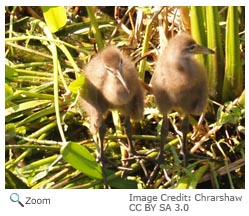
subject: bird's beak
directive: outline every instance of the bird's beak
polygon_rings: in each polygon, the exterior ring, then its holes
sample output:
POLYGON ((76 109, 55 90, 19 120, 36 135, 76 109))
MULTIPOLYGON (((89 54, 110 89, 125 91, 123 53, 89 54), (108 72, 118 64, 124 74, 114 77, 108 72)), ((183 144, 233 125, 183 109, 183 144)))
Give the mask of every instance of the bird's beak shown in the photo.
POLYGON ((119 70, 116 70, 116 73, 114 74, 118 79, 121 83, 127 92, 128 93, 130 93, 130 91, 127 86, 125 81, 124 80, 119 70))
POLYGON ((214 54, 215 52, 215 51, 206 47, 199 45, 198 44, 195 48, 195 49, 194 53, 197 54, 214 54))
POLYGON ((127 92, 128 93, 130 93, 130 91, 127 86, 126 83, 123 78, 120 72, 120 69, 114 69, 109 67, 105 65, 106 70, 114 75, 121 83, 127 92))

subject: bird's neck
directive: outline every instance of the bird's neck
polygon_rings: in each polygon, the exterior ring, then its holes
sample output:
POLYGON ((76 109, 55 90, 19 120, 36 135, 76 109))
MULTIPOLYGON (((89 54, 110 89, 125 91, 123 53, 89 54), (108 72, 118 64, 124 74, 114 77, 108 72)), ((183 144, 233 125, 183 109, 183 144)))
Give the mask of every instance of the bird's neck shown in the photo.
POLYGON ((184 56, 180 53, 175 53, 169 57, 168 62, 170 62, 171 67, 177 67, 175 68, 179 71, 185 71, 186 68, 190 68, 193 63, 195 63, 195 58, 194 60, 193 56, 184 56))

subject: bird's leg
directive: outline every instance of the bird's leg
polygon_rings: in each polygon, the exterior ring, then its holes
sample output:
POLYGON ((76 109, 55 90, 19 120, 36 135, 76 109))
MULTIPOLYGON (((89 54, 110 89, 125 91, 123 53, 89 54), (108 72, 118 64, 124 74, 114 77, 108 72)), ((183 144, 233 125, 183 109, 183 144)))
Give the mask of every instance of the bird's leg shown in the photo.
POLYGON ((188 115, 185 115, 183 119, 182 126, 183 139, 182 146, 183 160, 183 164, 185 168, 187 166, 187 162, 189 154, 188 150, 187 149, 187 134, 189 131, 189 120, 188 115))
POLYGON ((103 178, 104 188, 107 188, 107 183, 105 169, 104 171, 106 160, 104 153, 104 137, 106 132, 106 128, 104 123, 102 121, 102 125, 101 123, 98 134, 99 135, 98 139, 99 149, 100 149, 99 151, 98 160, 102 168, 102 174, 103 178))
POLYGON ((99 129, 99 149, 100 147, 99 155, 99 159, 100 163, 105 163, 104 147, 104 138, 106 130, 105 124, 103 123, 102 123, 99 129))
POLYGON ((211 159, 213 158, 197 155, 196 155, 188 151, 187 146, 187 144, 188 140, 187 135, 189 131, 189 119, 188 115, 186 115, 183 120, 182 125, 183 140, 182 145, 183 162, 184 167, 186 167, 188 163, 188 159, 191 158, 197 158, 201 159, 214 161, 218 161, 219 160, 211 159))
POLYGON ((132 143, 132 125, 130 119, 130 117, 126 116, 124 121, 124 125, 126 136, 127 134, 128 149, 127 149, 129 154, 129 158, 131 158, 135 157, 139 155, 136 151, 132 143))
POLYGON ((104 185, 107 186, 105 171, 104 169, 106 165, 106 163, 108 163, 114 167, 119 169, 122 170, 128 170, 128 171, 132 170, 131 168, 123 167, 116 164, 109 159, 105 156, 104 147, 104 139, 106 131, 106 127, 104 123, 102 123, 99 128, 97 135, 97 139, 98 140, 94 139, 96 144, 97 144, 97 153, 96 151, 97 156, 97 160, 100 164, 102 168, 103 177, 104 185))
POLYGON ((125 130, 126 136, 127 134, 128 147, 128 151, 130 156, 133 156, 137 154, 137 153, 133 145, 132 144, 132 127, 130 119, 130 117, 125 117, 124 124, 125 130))
POLYGON ((128 147, 129 159, 133 158, 137 160, 140 164, 145 174, 146 175, 147 175, 147 171, 145 167, 144 162, 143 160, 139 160, 145 158, 145 156, 141 154, 137 153, 132 143, 132 127, 130 119, 130 117, 125 117, 124 125, 125 127, 125 132, 127 136, 128 143, 128 147))
POLYGON ((152 172, 146 184, 148 187, 152 183, 156 176, 159 170, 160 166, 164 161, 164 146, 166 142, 167 136, 168 135, 169 123, 167 117, 167 115, 163 115, 163 117, 161 129, 161 137, 160 142, 159 153, 157 159, 157 163, 152 172))
POLYGON ((161 136, 160 145, 159 154, 157 159, 159 164, 162 164, 164 159, 164 145, 165 145, 168 133, 169 126, 169 122, 167 118, 167 115, 163 115, 163 119, 161 129, 161 136))
POLYGON ((134 159, 138 158, 143 159, 141 158, 146 159, 147 159, 146 156, 148 154, 141 154, 136 151, 132 143, 132 125, 130 119, 130 117, 125 117, 124 123, 125 131, 125 132, 127 136, 128 144, 128 150, 130 159, 131 159, 135 158, 134 159))

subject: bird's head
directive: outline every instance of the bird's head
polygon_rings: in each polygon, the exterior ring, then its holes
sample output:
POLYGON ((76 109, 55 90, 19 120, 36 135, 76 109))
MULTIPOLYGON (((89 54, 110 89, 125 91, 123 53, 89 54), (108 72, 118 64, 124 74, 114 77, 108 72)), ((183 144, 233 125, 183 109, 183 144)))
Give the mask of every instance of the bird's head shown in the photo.
POLYGON ((119 50, 119 49, 114 46, 110 46, 108 47, 102 51, 101 55, 101 59, 104 65, 106 72, 109 73, 117 78, 121 83, 127 92, 129 93, 130 91, 127 86, 122 74, 123 70, 123 63, 122 56, 119 50))
POLYGON ((213 50, 201 45, 197 44, 193 38, 190 35, 186 33, 180 33, 171 40, 170 39, 169 46, 173 46, 171 48, 178 52, 182 55, 186 57, 195 55, 196 54, 213 54, 215 53, 213 50))

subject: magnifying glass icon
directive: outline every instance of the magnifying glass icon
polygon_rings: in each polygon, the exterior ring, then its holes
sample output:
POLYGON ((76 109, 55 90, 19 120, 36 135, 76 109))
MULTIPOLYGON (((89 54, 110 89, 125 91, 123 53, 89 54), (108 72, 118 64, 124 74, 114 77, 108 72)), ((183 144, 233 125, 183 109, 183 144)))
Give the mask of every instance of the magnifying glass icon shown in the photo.
POLYGON ((24 206, 24 204, 20 202, 19 197, 20 199, 19 194, 15 193, 12 193, 10 196, 10 200, 13 202, 18 202, 23 208, 24 206))

